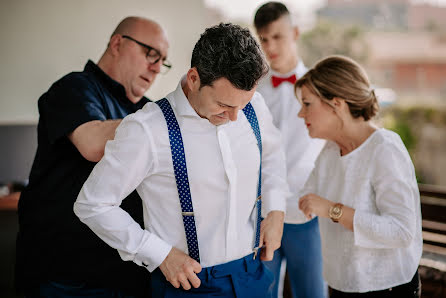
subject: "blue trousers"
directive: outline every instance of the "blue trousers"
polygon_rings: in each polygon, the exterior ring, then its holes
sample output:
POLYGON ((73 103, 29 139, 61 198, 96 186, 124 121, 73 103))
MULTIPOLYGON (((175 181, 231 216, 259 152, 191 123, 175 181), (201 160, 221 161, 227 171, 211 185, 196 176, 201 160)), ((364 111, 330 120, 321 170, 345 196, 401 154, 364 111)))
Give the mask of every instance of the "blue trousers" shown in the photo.
POLYGON ((287 269, 293 297, 298 298, 322 298, 326 296, 326 287, 322 275, 322 266, 321 243, 318 220, 317 217, 306 223, 302 224, 285 224, 281 246, 276 252, 272 261, 263 263, 274 273, 273 297, 278 297, 278 287, 280 276, 280 270, 282 259, 285 258, 287 262, 287 269))
POLYGON ((152 297, 163 297, 167 298, 172 297, 237 297, 241 298, 248 297, 252 298, 261 297, 272 298, 272 289, 273 275, 262 263, 258 257, 253 261, 253 253, 246 257, 216 266, 203 268, 197 275, 201 282, 200 288, 191 288, 190 290, 176 289, 167 281, 161 271, 157 268, 152 274, 152 297))

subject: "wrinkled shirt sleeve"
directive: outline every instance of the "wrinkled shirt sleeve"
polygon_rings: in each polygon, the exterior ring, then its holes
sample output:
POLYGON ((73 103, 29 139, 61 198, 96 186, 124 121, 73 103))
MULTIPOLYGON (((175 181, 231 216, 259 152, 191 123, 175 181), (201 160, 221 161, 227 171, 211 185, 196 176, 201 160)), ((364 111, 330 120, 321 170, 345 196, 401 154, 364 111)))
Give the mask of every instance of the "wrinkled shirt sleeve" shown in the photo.
POLYGON ((374 175, 371 182, 375 197, 375 203, 378 210, 378 214, 367 211, 356 210, 354 217, 354 233, 355 245, 368 248, 391 248, 406 247, 411 243, 416 231, 416 202, 418 202, 416 196, 419 196, 418 187, 415 179, 414 168, 407 153, 401 150, 393 144, 378 148, 374 161, 374 175))
POLYGON ((151 134, 137 117, 138 113, 125 118, 116 131, 115 139, 108 142, 106 146, 104 156, 95 167, 82 188, 74 205, 74 212, 80 219, 84 223, 104 241, 113 248, 117 249, 122 259, 128 261, 132 261, 139 265, 143 265, 150 271, 156 269, 162 262, 170 251, 172 246, 164 241, 154 234, 141 228, 131 217, 127 212, 120 208, 121 201, 135 189, 153 172, 157 165, 157 154, 152 142, 151 134))
POLYGON ((289 195, 289 190, 287 182, 285 155, 283 149, 283 145, 280 132, 273 124, 272 117, 265 103, 263 98, 259 93, 255 93, 252 103, 258 119, 262 138, 262 148, 263 152, 262 157, 262 208, 263 216, 265 216, 272 210, 285 212, 286 206, 286 199, 289 195))

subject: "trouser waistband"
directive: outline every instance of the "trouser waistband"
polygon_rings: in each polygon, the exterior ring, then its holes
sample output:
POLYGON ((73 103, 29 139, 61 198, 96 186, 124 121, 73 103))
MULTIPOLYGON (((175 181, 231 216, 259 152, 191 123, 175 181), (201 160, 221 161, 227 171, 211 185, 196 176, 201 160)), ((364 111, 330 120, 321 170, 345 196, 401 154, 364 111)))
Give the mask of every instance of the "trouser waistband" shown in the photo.
POLYGON ((248 255, 239 259, 235 260, 225 263, 213 266, 202 268, 202 271, 196 275, 201 279, 211 276, 217 278, 222 277, 241 272, 255 272, 258 268, 260 264, 260 258, 258 257, 254 258, 254 252, 248 255))
POLYGON ((254 260, 253 253, 239 259, 222 264, 203 268, 197 275, 201 282, 200 287, 187 290, 174 288, 165 278, 159 269, 155 270, 152 275, 152 296, 157 297, 176 297, 207 297, 217 295, 228 297, 249 297, 258 298, 271 297, 271 287, 273 279, 273 275, 263 264, 258 257, 254 260))

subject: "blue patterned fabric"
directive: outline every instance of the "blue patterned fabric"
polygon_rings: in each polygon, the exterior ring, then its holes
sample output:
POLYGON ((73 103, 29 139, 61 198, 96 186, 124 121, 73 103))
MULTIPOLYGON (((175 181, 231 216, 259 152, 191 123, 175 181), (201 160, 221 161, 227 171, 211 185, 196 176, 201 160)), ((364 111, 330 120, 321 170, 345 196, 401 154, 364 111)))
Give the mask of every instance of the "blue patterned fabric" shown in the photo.
MULTIPOLYGON (((156 102, 163 113, 168 127, 169 137, 170 144, 176 182, 182 210, 183 222, 185 230, 187 243, 188 247, 189 255, 198 262, 200 262, 198 242, 194 214, 188 178, 186 161, 185 156, 181 132, 177 120, 168 100, 165 98, 156 102)), ((261 211, 261 176, 262 144, 259 126, 255 112, 251 104, 249 102, 243 110, 243 111, 251 126, 256 137, 260 155, 259 179, 256 204, 257 212, 256 229, 256 233, 254 251, 254 259, 257 253, 259 247, 260 235, 261 211)))
POLYGON ((260 130, 258 122, 257 117, 251 103, 248 103, 243 110, 244 113, 252 128, 257 140, 257 144, 259 149, 260 157, 259 178, 257 195, 256 206, 257 210, 256 229, 256 233, 254 251, 254 259, 257 255, 259 247, 260 237, 260 226, 262 218, 261 217, 261 175, 262 153, 262 144, 260 130))
POLYGON ((163 113, 168 126, 169 138, 176 182, 182 211, 183 223, 185 230, 189 254, 189 256, 199 262, 200 262, 198 243, 194 214, 188 178, 186 162, 181 132, 176 118, 168 100, 165 98, 156 102, 161 109, 163 113))

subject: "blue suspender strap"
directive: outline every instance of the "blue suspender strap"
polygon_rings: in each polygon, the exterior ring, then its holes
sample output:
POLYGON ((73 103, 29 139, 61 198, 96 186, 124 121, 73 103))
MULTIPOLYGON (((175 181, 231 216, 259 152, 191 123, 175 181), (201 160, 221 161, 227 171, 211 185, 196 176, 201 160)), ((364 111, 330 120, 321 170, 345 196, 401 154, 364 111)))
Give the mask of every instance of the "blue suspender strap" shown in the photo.
POLYGON ((182 211, 183 223, 185 230, 189 254, 189 256, 199 262, 200 262, 198 243, 195 221, 188 178, 186 162, 183 143, 180 128, 170 104, 166 98, 163 99, 156 102, 156 103, 160 108, 164 115, 168 128, 169 138, 176 182, 182 211))
POLYGON ((259 149, 260 157, 259 177, 257 194, 256 205, 257 211, 256 230, 255 245, 253 249, 254 253, 254 260, 256 257, 259 249, 260 241, 260 235, 261 213, 261 180, 262 148, 262 144, 260 130, 256 114, 253 107, 252 107, 251 103, 248 103, 243 110, 244 113, 251 126, 257 140, 257 144, 259 149))
MULTIPOLYGON (((167 99, 165 98, 156 102, 163 113, 167 124, 173 164, 176 182, 182 210, 183 222, 185 230, 189 254, 196 261, 200 262, 197 234, 189 184, 183 143, 180 129, 174 113, 167 99)), ((257 213, 256 228, 255 245, 253 249, 255 259, 259 250, 260 238, 261 208, 261 172, 262 150, 262 145, 260 131, 258 121, 252 105, 249 102, 243 110, 243 111, 251 126, 257 140, 260 156, 259 178, 256 203, 257 213)))

